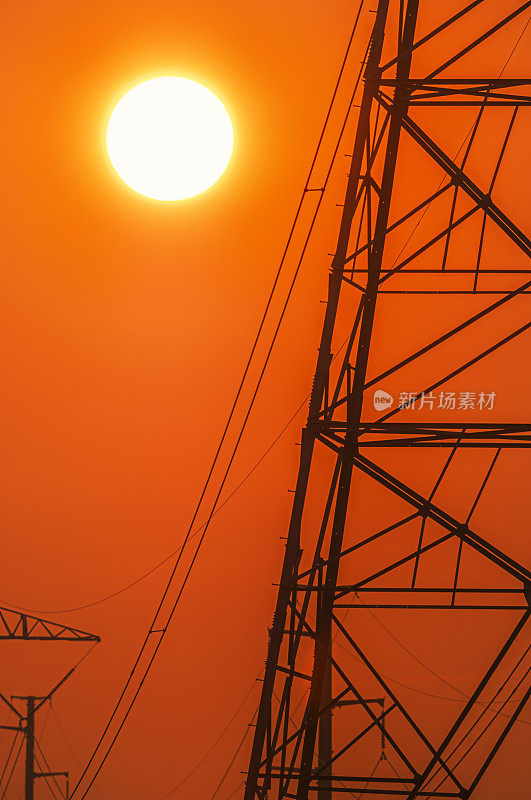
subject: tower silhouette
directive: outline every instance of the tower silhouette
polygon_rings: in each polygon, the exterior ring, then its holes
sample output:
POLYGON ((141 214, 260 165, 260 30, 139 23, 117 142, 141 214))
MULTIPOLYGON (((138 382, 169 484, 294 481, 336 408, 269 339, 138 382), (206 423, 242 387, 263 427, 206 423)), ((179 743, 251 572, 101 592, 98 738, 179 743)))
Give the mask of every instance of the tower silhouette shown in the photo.
POLYGON ((520 321, 531 285, 529 259, 531 243, 497 193, 514 136, 530 106, 529 79, 505 77, 507 62, 485 78, 485 45, 497 53, 495 42, 516 21, 524 22, 529 3, 518 4, 505 16, 490 4, 497 18, 482 29, 484 1, 471 2, 424 32, 421 0, 379 0, 370 36, 344 203, 329 279, 328 297, 306 424, 302 432, 299 467, 246 784, 245 799, 362 797, 381 798, 470 797, 519 717, 531 691, 525 645, 531 598, 531 573, 499 547, 501 537, 510 553, 519 531, 503 529, 504 509, 493 522, 494 542, 472 520, 506 456, 531 445, 531 424, 515 421, 519 409, 510 409, 499 422, 497 394, 479 369, 509 350, 531 325, 520 321), (386 619, 405 619, 414 644, 410 655, 434 672, 443 656, 476 677, 462 691, 443 678, 450 701, 436 714, 432 691, 412 701, 411 687, 399 686, 378 636, 386 619), (449 309, 449 321, 437 335, 426 335, 433 298, 449 309), (452 157, 444 144, 450 127, 463 130, 462 148, 452 157), (454 473, 459 483, 448 507, 441 495, 454 473), (396 301, 406 316, 398 326, 396 301), (320 519, 315 523, 316 503, 321 503, 320 519), (412 233, 424 239, 413 246, 412 233), (419 330, 413 348, 411 331, 419 330), (345 326, 350 335, 342 348, 345 326))
MULTIPOLYGON (((54 782, 62 795, 68 800, 69 796, 69 773, 65 771, 55 771, 51 769, 36 739, 36 714, 45 705, 52 702, 52 698, 68 679, 87 654, 63 676, 47 695, 37 697, 33 695, 12 696, 10 700, 0 691, 0 701, 16 715, 17 725, 0 724, 0 730, 10 732, 14 737, 2 775, 3 779, 9 764, 11 770, 1 791, 4 797, 13 776, 23 744, 25 743, 25 779, 24 796, 25 800, 34 800, 35 780, 43 777, 55 797, 55 793, 49 778, 54 782), (23 738, 15 755, 13 765, 10 764, 11 756, 20 733, 23 738), (64 794, 57 781, 57 777, 66 781, 66 793, 64 794), (24 701, 25 713, 19 711, 16 701, 24 701), (36 749, 40 752, 37 756, 36 749)), ((93 646, 101 641, 99 636, 82 630, 5 607, 0 607, 0 641, 8 642, 28 642, 89 643, 93 646)))

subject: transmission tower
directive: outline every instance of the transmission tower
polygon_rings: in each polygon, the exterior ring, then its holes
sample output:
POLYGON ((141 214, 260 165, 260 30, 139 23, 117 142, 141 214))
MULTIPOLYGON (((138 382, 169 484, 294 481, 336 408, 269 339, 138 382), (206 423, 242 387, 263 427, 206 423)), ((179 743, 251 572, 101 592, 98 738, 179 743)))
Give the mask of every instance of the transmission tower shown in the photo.
POLYGON ((299 467, 246 784, 245 799, 361 797, 382 798, 470 797, 522 712, 531 690, 523 646, 531 604, 531 573, 476 531, 472 517, 502 453, 531 446, 531 423, 480 419, 483 411, 495 412, 494 393, 447 391, 457 379, 516 340, 530 328, 530 321, 501 336, 497 314, 521 306, 531 286, 530 240, 496 200, 497 181, 515 131, 530 104, 530 79, 504 77, 505 69, 457 78, 455 71, 518 19, 523 25, 530 3, 516 4, 508 15, 495 3, 496 21, 484 30, 468 26, 468 44, 447 52, 436 44, 486 5, 480 0, 470 3, 421 36, 417 31, 427 0, 379 0, 374 15, 339 233, 330 272, 327 303, 306 424, 302 432, 299 467), (489 615, 497 635, 502 617, 507 627, 503 640, 498 638, 471 691, 456 705, 449 724, 426 718, 418 707, 414 712, 385 674, 392 669, 360 644, 356 625, 367 609, 410 615, 413 631, 421 614, 433 628, 446 615, 466 627, 473 616, 489 615), (436 296, 462 315, 457 323, 374 376, 374 340, 388 294, 402 295, 414 327, 419 297, 436 296), (461 494, 469 490, 471 507, 461 516, 445 509, 436 496, 461 456, 490 458, 471 467, 461 494), (405 511, 390 523, 367 532, 357 501, 370 483, 378 503, 405 511), (398 401, 381 385, 417 368, 436 375, 398 401), (429 130, 453 125, 466 112, 464 147, 453 157, 429 130), (408 256, 399 242, 434 208, 438 209, 437 225, 408 256), (416 474, 428 475, 439 457, 433 489, 399 476, 402 459, 415 455, 416 474), (508 246, 510 266, 490 263, 492 235, 508 246), (377 736, 388 748, 371 773, 369 755, 377 736), (494 121, 505 126, 499 142, 478 143, 494 121), (479 182, 469 165, 479 143, 485 174, 479 182), (431 49, 443 56, 437 65, 423 72, 424 55, 431 49), (321 519, 314 525, 317 490, 322 491, 321 519), (337 358, 347 321, 351 335, 337 358), (425 187, 434 174, 441 181, 434 191, 425 187), (413 203, 403 187, 418 188, 413 203), (372 420, 373 408, 386 412, 372 420))
MULTIPOLYGON (((17 735, 22 733, 25 743, 25 785, 24 796, 25 800, 33 800, 35 780, 41 778, 47 781, 51 778, 57 785, 57 777, 65 780, 65 793, 58 787, 62 796, 69 800, 69 773, 50 770, 36 769, 37 758, 35 748, 39 747, 35 737, 35 717, 40 708, 52 700, 53 695, 65 682, 76 669, 77 664, 57 683, 47 695, 39 697, 33 695, 25 696, 12 696, 10 701, 1 693, 0 698, 18 718, 18 725, 0 725, 0 729, 11 731, 17 735), (25 713, 21 713, 13 701, 24 701, 25 713)), ((100 637, 72 627, 53 622, 7 608, 0 607, 0 640, 11 641, 67 642, 96 643, 100 642, 100 637)), ((7 787, 1 787, 4 796, 7 787)), ((55 795, 52 786, 51 791, 55 795)))

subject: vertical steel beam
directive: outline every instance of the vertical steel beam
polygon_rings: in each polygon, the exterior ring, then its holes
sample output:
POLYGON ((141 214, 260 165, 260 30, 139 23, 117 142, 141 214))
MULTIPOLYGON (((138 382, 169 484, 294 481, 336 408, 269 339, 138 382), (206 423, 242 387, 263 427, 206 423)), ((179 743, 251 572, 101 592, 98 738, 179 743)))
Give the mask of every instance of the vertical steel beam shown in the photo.
MULTIPOLYGON (((321 709, 318 730, 318 748, 319 764, 321 768, 332 760, 333 753, 332 738, 332 719, 333 709, 330 705, 332 701, 332 640, 330 640, 327 660, 324 664, 324 670, 321 700, 321 709)), ((332 796, 331 785, 332 766, 325 768, 318 780, 318 800, 331 800, 332 796)))
MULTIPOLYGON (((337 247, 332 266, 326 312, 309 407, 308 427, 303 430, 299 469, 286 545, 286 551, 273 623, 270 631, 265 673, 245 791, 244 800, 253 800, 258 794, 258 778, 268 723, 271 713, 271 705, 279 655, 282 642, 289 599, 299 557, 301 524, 316 434, 312 429, 312 422, 318 415, 328 378, 331 356, 331 345, 342 283, 342 275, 347 252, 349 235, 356 206, 356 197, 365 143, 373 100, 374 86, 367 81, 362 99, 345 204, 343 211, 337 247)), ((389 0, 379 0, 366 73, 366 77, 375 77, 381 54, 389 0)), ((263 785, 266 790, 270 781, 266 777, 263 785)), ((270 770, 270 764, 265 764, 265 771, 270 770)))
POLYGON ((35 760, 34 750, 35 746, 35 696, 30 696, 26 698, 27 709, 25 734, 26 738, 25 784, 25 800, 33 800, 34 796, 35 760))
MULTIPOLYGON (((327 764, 332 755, 330 695, 323 688, 331 688, 325 677, 330 668, 330 655, 333 606, 349 498, 353 466, 353 458, 357 445, 369 351, 377 297, 401 128, 401 116, 407 112, 410 94, 407 84, 411 63, 411 50, 414 40, 419 0, 408 0, 399 52, 400 59, 397 69, 397 81, 393 103, 393 114, 389 128, 382 183, 375 226, 374 243, 368 254, 368 275, 352 389, 347 404, 347 429, 340 477, 323 595, 316 627, 316 640, 312 683, 306 713, 307 721, 302 751, 297 800, 307 800, 312 774, 317 726, 324 727, 323 748, 319 755, 327 764), (323 707, 328 709, 321 713, 323 707)), ((377 91, 379 74, 378 68, 383 44, 383 35, 389 2, 379 3, 367 71, 366 92, 377 91)), ((341 229, 335 261, 342 269, 346 259, 350 226, 341 229)), ((346 194, 345 210, 355 203, 355 198, 346 194)), ((351 171, 356 186, 360 177, 351 171)), ((329 800, 330 795, 325 794, 322 800, 329 800)), ((366 123, 360 118, 359 125, 366 123)))
MULTIPOLYGON (((320 730, 319 759, 327 764, 332 758, 332 722, 330 659, 333 602, 339 567, 339 560, 348 506, 353 465, 352 458, 344 457, 342 462, 323 594, 316 623, 316 639, 311 687, 305 717, 306 721, 297 794, 297 800, 307 800, 312 776, 316 738, 318 726, 320 730)), ((333 266, 333 274, 341 279, 347 256, 352 222, 356 208, 357 189, 360 183, 363 154, 367 144, 370 130, 370 116, 375 92, 378 86, 379 68, 389 4, 389 0, 379 0, 367 65, 365 90, 362 101, 344 209, 333 266)), ((363 309, 353 389, 356 384, 363 390, 365 378, 369 343, 378 286, 377 277, 368 288, 363 309)), ((352 455, 360 418, 353 415, 354 406, 350 401, 347 405, 347 433, 344 456, 352 455)), ((389 204, 399 133, 392 141, 395 148, 391 153, 389 142, 385 162, 393 161, 393 171, 388 188, 389 204)), ((331 796, 329 775, 320 782, 322 800, 328 800, 331 796)), ((409 16, 413 19, 412 32, 414 32, 418 0, 410 0, 408 7, 409 16), (416 11, 411 13, 410 6, 416 11)), ((379 212, 379 217, 384 233, 387 223, 379 212)), ((410 60, 401 68, 409 69, 410 60)), ((383 235, 380 249, 383 253, 383 235)))

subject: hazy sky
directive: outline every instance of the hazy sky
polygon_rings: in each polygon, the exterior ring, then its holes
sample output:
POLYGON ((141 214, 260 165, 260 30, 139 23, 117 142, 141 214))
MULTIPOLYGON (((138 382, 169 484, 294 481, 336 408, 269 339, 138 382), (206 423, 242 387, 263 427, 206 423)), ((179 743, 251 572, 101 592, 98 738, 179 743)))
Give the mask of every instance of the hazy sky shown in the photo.
MULTIPOLYGON (((0 325, 2 329, 1 460, 3 539, 1 604, 13 603, 102 636, 103 641, 58 694, 40 741, 54 769, 79 769, 56 721, 56 713, 80 761, 84 763, 128 672, 169 571, 169 563, 131 589, 103 603, 70 613, 52 613, 93 603, 133 582, 180 545, 221 431, 285 243, 352 24, 356 2, 197 0, 96 0, 85 2, 19 0, 4 7, 1 38, 2 262, 0 325), (214 188, 193 199, 164 205, 127 190, 111 167, 104 148, 107 117, 120 97, 138 82, 162 75, 179 75, 204 83, 221 98, 233 120, 235 143, 231 164, 214 188)), ((106 800, 159 800, 196 764, 217 737, 261 672, 283 553, 283 541, 296 474, 301 414, 261 465, 216 518, 179 611, 131 719, 98 783, 106 800)), ((344 150, 328 202, 304 264, 267 376, 228 484, 229 491, 247 474, 302 402, 311 386, 330 262, 347 172, 344 150)), ((389 299, 377 324, 375 346, 380 365, 391 363, 484 304, 469 305, 431 297, 410 308, 403 299, 389 299)), ((522 529, 527 470, 521 452, 501 456, 497 485, 477 509, 477 529, 520 560, 529 553, 522 529)), ((44 693, 81 656, 85 645, 30 647, 5 642, 0 691, 44 693)), ((529 407, 526 342, 520 341, 474 373, 471 388, 498 392, 499 404, 490 419, 522 420, 529 407)), ((209 799, 259 701, 258 682, 220 744, 175 797, 209 799)), ((528 185, 521 177, 526 130, 521 119, 498 186, 497 202, 520 223, 528 185)), ((515 786, 522 786, 525 731, 517 725, 478 795, 478 800, 498 799, 509 769, 515 786)), ((375 647, 395 679, 444 695, 448 690, 387 637, 375 647)), ((523 27, 522 16, 462 69, 497 76, 523 27)), ((434 650, 424 658, 467 692, 474 680, 447 641, 425 632, 434 650)), ((435 61, 463 45, 516 3, 487 0, 485 15, 478 14, 434 55, 435 61)), ((431 133, 450 153, 462 140, 474 115, 427 119, 431 133)), ((485 470, 486 456, 478 467, 464 460, 445 496, 449 507, 467 508, 462 486, 472 470, 485 470)), ((411 457, 400 464, 394 455, 388 462, 424 487, 437 474, 439 455, 424 473, 411 457)), ((496 153, 506 115, 470 161, 480 181, 490 146, 496 153)), ((245 746, 218 796, 222 800, 237 786, 249 751, 245 746)), ((398 191, 403 203, 412 195, 421 165, 402 172, 398 191)), ((419 641, 404 619, 384 619, 413 651, 419 641)), ((494 262, 516 263, 517 254, 493 237, 489 253, 494 262)), ((361 482, 356 489, 362 523, 370 526, 370 489, 361 482)), ((506 74, 525 74, 528 43, 524 37, 506 74)), ((494 336, 519 325, 525 308, 521 305, 495 326, 494 336)), ((372 15, 365 16, 350 69, 354 72, 372 15)), ((418 25, 428 31, 443 12, 431 6, 418 25)), ((390 390, 417 390, 422 371, 390 390)), ((482 329, 469 341, 473 349, 486 341, 482 329)), ((422 173, 434 189, 440 173, 422 173)), ((432 711, 444 718, 452 702, 432 711)), ((441 369, 460 353, 442 356, 441 369)), ((479 627, 478 642, 490 632, 479 627)))

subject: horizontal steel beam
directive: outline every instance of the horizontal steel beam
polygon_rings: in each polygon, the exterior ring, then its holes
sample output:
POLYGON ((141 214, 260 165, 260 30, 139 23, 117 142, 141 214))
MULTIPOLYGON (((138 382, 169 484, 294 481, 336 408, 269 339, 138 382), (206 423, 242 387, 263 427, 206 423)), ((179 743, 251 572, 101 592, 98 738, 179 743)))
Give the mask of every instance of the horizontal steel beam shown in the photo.
POLYGON ((101 641, 99 636, 71 627, 52 622, 4 607, 0 607, 0 640, 27 640, 50 641, 68 641, 97 642, 101 641))

